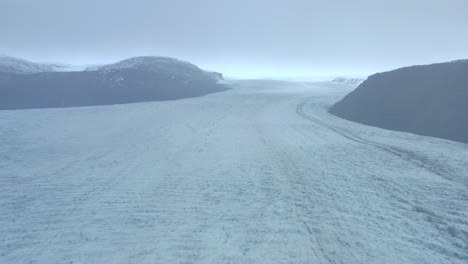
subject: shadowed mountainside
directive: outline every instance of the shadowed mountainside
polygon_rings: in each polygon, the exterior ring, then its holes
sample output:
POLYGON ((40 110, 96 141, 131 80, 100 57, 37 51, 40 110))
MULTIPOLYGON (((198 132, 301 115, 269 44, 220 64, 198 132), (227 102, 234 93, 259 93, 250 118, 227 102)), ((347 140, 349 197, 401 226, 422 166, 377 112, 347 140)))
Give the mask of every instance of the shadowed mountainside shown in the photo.
POLYGON ((468 143, 468 59, 453 62, 403 68, 388 72, 372 75, 356 89, 330 108, 329 112, 337 116, 353 121, 383 128, 442 138, 468 143))

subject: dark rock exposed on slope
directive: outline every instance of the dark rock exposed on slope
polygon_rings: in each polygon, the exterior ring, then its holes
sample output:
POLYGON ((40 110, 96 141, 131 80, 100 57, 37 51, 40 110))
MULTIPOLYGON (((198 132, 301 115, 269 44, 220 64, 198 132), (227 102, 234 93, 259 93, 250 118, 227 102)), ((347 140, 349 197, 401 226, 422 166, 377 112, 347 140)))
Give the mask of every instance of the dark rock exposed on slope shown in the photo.
POLYGON ((353 121, 382 128, 453 140, 468 143, 468 60, 462 60, 453 62, 403 68, 388 72, 372 75, 356 89, 330 108, 329 112, 337 116, 353 121))
POLYGON ((59 72, 52 69, 32 72, 0 71, 0 110, 13 109, 46 108, 103 105, 150 101, 171 100, 200 96, 215 92, 223 91, 228 88, 218 82, 222 79, 222 74, 204 71, 192 64, 174 59, 162 57, 136 57, 113 64, 103 66, 91 71, 59 72))

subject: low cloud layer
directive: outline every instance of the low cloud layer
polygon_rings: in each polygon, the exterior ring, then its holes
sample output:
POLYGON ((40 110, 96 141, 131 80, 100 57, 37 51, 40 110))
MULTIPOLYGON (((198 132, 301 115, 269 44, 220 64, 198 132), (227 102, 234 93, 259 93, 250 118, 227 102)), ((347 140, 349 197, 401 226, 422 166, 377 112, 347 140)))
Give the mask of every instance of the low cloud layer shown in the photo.
POLYGON ((340 0, 318 1, 302 0, 280 1, 275 0, 233 1, 205 0, 142 0, 138 1, 106 0, 97 1, 93 0, 68 1, 56 0, 6 0, 0 2, 0 53, 16 56, 35 61, 60 62, 77 64, 110 62, 138 55, 163 55, 188 60, 204 68, 220 71, 227 75, 251 77, 257 76, 286 77, 344 74, 353 75, 362 75, 408 65, 468 58, 468 15, 468 0, 420 0, 408 1, 360 0, 354 1, 340 0))

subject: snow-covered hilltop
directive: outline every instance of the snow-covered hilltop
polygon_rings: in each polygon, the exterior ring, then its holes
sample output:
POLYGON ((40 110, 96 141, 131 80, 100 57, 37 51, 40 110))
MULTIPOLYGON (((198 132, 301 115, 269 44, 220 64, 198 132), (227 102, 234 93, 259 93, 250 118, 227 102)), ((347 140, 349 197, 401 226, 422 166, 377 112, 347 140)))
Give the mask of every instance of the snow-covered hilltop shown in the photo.
POLYGON ((106 70, 125 69, 136 68, 151 71, 157 72, 161 71, 163 72, 167 72, 180 73, 182 68, 186 72, 199 72, 202 70, 195 65, 188 62, 169 57, 151 56, 142 56, 138 57, 135 57, 123 60, 116 63, 105 65, 97 69, 100 70, 106 70), (177 72, 176 72, 174 68, 177 65, 177 72))
POLYGON ((96 70, 104 65, 101 64, 95 65, 75 65, 60 63, 44 63, 34 62, 20 58, 13 57, 5 55, 0 55, 0 73, 21 74, 30 74, 46 72, 60 72, 81 71, 85 71, 96 70))
POLYGON ((28 74, 44 72, 48 72, 57 71, 57 69, 50 65, 42 63, 37 63, 22 59, 8 56, 0 55, 0 72, 10 73, 17 74, 28 74))
POLYGON ((101 71, 130 70, 137 70, 141 71, 167 75, 174 79, 175 78, 187 78, 195 76, 193 75, 208 76, 218 81, 223 80, 223 77, 221 73, 205 71, 193 64, 189 62, 168 57, 156 56, 142 56, 138 57, 135 57, 120 61, 116 63, 105 65, 95 69, 101 71))

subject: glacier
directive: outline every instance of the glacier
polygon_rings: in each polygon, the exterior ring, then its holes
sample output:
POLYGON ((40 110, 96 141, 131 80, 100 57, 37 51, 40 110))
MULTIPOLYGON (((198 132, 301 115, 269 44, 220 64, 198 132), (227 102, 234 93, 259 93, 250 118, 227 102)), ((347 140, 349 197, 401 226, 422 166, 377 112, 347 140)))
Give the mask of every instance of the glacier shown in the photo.
POLYGON ((344 120, 327 113, 328 108, 356 87, 330 82, 259 80, 229 80, 232 90, 184 100, 73 108, 0 111, 0 263, 468 263, 468 144, 376 128, 344 120))

